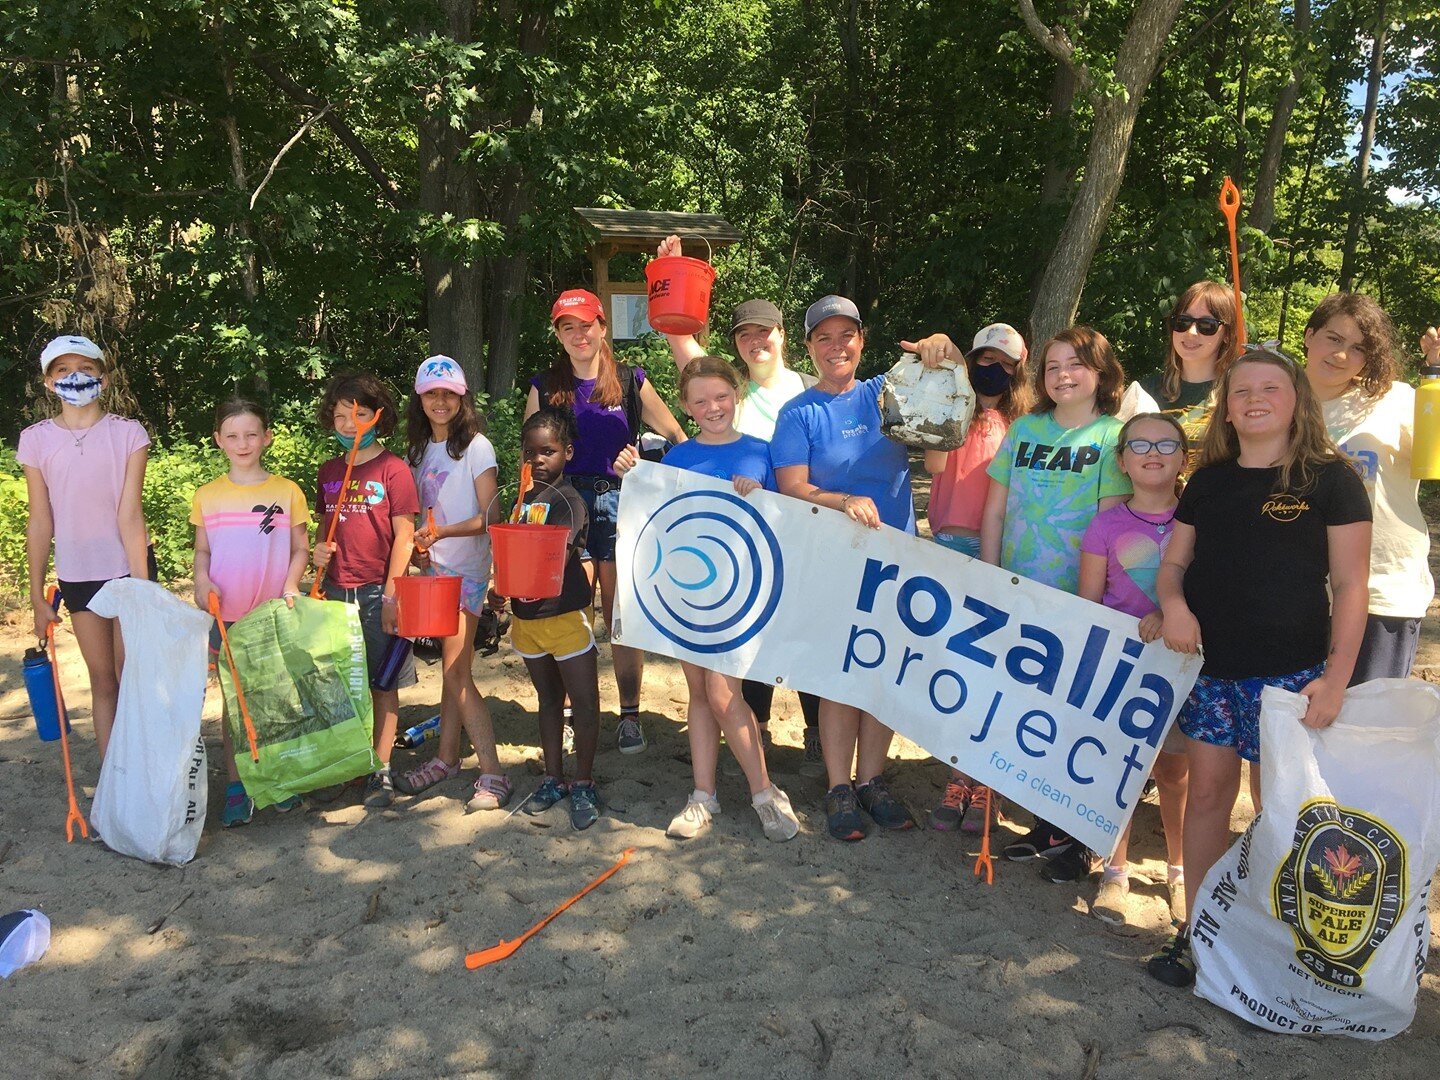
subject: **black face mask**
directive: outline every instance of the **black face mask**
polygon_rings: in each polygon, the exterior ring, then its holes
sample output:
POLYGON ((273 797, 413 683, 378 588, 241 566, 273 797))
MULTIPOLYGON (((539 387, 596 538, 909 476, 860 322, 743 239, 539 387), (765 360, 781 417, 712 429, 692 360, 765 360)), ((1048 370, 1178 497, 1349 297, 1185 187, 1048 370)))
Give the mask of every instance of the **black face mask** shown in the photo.
POLYGON ((977 393, 986 397, 999 397, 1011 388, 1012 376, 1001 363, 994 363, 989 365, 972 365, 970 372, 970 381, 977 393))

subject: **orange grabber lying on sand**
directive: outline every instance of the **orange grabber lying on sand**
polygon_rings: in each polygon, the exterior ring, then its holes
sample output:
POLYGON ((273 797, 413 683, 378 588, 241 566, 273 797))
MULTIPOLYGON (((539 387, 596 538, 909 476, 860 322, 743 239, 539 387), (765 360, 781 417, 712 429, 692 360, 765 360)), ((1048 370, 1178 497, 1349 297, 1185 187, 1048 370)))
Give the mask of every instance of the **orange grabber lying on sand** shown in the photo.
POLYGON ((1237 216, 1241 203, 1241 193, 1230 177, 1226 175, 1219 198, 1219 207, 1228 224, 1232 284, 1236 313, 1235 340, 1237 347, 1243 347, 1247 340, 1243 307, 1237 232, 1237 216))
MULTIPOLYGON (((74 842, 74 829, 78 825, 81 837, 89 838, 88 825, 79 809, 76 797, 67 735, 68 719, 59 673, 59 668, 55 644, 55 630, 58 622, 49 622, 46 628, 46 641, 51 670, 59 720, 60 739, 65 778, 67 787, 68 807, 65 823, 67 842, 74 842)), ((52 585, 46 594, 47 602, 58 611, 59 589, 52 585)))
MULTIPOLYGON (((358 403, 351 401, 351 417, 356 429, 348 456, 344 474, 327 531, 326 544, 333 543, 342 507, 345 499, 356 458, 364 435, 370 431, 379 421, 384 409, 377 410, 369 421, 361 422, 358 417, 358 403)), ((312 599, 322 599, 323 587, 324 572, 317 572, 309 594, 312 599)))
POLYGON ((228 639, 227 629, 220 615, 219 601, 215 593, 211 591, 208 601, 209 612, 214 618, 220 635, 222 646, 231 675, 242 719, 248 738, 252 760, 258 762, 258 754, 256 734, 228 639))
POLYGON ((467 969, 473 970, 507 958, 512 955, 528 940, 566 910, 613 875, 628 862, 635 849, 627 848, 616 863, 598 876, 565 902, 514 940, 508 941, 502 940, 495 946, 468 954, 465 960, 467 969))

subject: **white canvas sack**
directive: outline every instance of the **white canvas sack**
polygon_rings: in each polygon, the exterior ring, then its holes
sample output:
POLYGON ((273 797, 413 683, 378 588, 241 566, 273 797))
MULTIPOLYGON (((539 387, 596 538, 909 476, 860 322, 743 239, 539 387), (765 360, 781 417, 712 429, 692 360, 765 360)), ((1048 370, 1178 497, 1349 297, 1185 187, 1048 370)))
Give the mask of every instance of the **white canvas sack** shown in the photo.
POLYGON ((207 640, 212 618, 151 582, 127 578, 109 581, 88 605, 100 617, 119 618, 126 652, 116 719, 95 792, 90 821, 106 845, 118 852, 156 863, 183 864, 193 859, 203 827, 207 800, 206 751, 199 732, 207 678, 207 640))
POLYGON ((1427 901, 1431 878, 1440 859, 1440 688, 1415 679, 1384 679, 1350 689, 1334 726, 1314 731, 1301 723, 1308 699, 1273 687, 1263 691, 1260 727, 1263 813, 1205 876, 1192 918, 1192 951, 1198 967, 1196 993, 1265 1029, 1291 1033, 1333 1033, 1380 1041, 1402 1032, 1412 1021, 1430 937, 1427 901))

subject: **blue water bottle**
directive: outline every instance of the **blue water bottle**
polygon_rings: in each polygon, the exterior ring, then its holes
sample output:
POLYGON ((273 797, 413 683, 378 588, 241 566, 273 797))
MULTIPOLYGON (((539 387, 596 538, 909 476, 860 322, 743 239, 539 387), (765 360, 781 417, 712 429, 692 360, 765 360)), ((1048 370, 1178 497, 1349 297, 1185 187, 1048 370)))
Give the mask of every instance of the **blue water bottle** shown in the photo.
POLYGON ((400 672, 410 656, 412 651, 412 642, 405 637, 393 636, 390 640, 382 659, 374 681, 375 688, 385 691, 395 690, 400 672))
POLYGON ((441 717, 436 715, 403 731, 396 737, 395 744, 397 748, 417 748, 427 741, 438 737, 441 717))
MULTIPOLYGON (((25 651, 22 665, 23 677, 38 735, 42 741, 55 741, 60 738, 59 715, 50 660, 45 650, 38 648, 30 648, 25 651)), ((66 733, 70 731, 67 718, 66 733)))

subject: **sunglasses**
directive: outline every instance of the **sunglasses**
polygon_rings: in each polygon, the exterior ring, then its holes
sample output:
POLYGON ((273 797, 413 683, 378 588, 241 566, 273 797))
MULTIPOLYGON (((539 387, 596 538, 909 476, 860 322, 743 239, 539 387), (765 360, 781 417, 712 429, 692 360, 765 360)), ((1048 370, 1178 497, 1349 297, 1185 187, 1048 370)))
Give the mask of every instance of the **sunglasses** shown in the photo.
POLYGON ((1178 440, 1170 439, 1163 439, 1154 441, 1138 438, 1125 441, 1125 448, 1138 455, 1143 455, 1148 453, 1153 449, 1166 456, 1173 455, 1181 449, 1181 444, 1178 440))
POLYGON ((1170 317, 1170 326, 1173 331, 1179 333, 1186 333, 1193 325, 1204 337, 1214 336, 1225 324, 1212 316, 1196 317, 1185 314, 1181 314, 1170 317))

